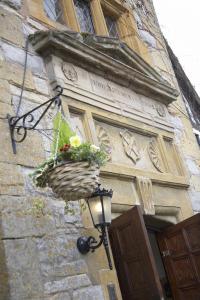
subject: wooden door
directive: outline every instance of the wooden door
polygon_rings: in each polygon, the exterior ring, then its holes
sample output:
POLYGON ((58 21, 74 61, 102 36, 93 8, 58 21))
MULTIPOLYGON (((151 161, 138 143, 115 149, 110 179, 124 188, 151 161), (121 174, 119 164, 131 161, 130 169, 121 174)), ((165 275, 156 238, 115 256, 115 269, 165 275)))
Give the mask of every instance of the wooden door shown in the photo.
POLYGON ((124 300, 158 300, 162 299, 162 291, 155 265, 152 252, 142 214, 139 206, 136 206, 112 221, 109 231, 111 245, 116 268, 123 299, 124 300))
POLYGON ((172 291, 174 300, 200 300, 200 214, 198 214, 178 224, 169 227, 161 233, 158 234, 158 241, 159 245, 170 284, 172 291))

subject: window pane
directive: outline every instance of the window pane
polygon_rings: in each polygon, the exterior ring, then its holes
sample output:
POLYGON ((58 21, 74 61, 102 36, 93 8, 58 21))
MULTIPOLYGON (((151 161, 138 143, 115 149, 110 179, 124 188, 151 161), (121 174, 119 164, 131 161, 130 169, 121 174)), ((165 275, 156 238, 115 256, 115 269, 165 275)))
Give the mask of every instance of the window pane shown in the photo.
POLYGON ((117 28, 116 19, 110 16, 106 15, 105 14, 105 19, 108 31, 110 37, 114 37, 118 38, 119 37, 118 35, 117 28))
POLYGON ((48 18, 49 17, 51 20, 56 21, 64 24, 63 17, 62 7, 59 0, 44 0, 44 10, 48 18))
POLYGON ((92 19, 90 8, 90 4, 89 1, 85 0, 74 0, 74 4, 76 9, 76 12, 78 19, 81 31, 81 32, 85 32, 94 33, 94 28, 93 24, 92 19))

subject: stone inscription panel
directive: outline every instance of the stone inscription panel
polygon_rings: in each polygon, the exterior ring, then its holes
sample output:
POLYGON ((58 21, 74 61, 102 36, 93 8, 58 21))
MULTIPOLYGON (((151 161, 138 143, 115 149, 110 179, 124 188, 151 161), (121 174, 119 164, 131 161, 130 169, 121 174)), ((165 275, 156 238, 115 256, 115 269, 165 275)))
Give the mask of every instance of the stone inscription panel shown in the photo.
POLYGON ((106 79, 102 76, 97 75, 89 72, 68 62, 64 62, 60 59, 54 56, 53 61, 54 75, 56 80, 61 79, 66 90, 72 89, 72 90, 80 95, 81 94, 85 97, 92 98, 92 99, 107 105, 108 110, 109 106, 118 109, 119 113, 123 114, 127 117, 127 113, 133 114, 140 116, 144 118, 153 120, 155 122, 157 118, 159 123, 169 124, 169 116, 165 105, 156 101, 152 99, 136 93, 132 90, 128 88, 118 85, 111 81, 106 79))

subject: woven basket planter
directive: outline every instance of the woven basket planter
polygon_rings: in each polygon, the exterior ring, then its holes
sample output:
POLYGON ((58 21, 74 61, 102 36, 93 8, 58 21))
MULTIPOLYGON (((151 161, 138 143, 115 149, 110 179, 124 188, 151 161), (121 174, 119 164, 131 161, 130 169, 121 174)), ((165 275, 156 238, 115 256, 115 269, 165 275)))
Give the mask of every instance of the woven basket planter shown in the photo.
POLYGON ((100 170, 98 165, 89 165, 88 162, 79 162, 67 161, 56 166, 49 172, 48 181, 48 185, 53 191, 53 192, 66 201, 77 200, 85 198, 91 196, 97 186, 99 182, 99 174, 100 170))

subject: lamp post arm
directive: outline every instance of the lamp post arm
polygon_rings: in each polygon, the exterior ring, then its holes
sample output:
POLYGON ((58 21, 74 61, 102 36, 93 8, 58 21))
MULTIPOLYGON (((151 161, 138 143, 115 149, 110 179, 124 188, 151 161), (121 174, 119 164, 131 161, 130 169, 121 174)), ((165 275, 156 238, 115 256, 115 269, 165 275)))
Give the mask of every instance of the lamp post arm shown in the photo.
POLYGON ((77 243, 77 247, 80 252, 80 253, 85 254, 89 252, 89 251, 93 252, 103 244, 106 252, 106 254, 108 261, 109 266, 111 270, 113 269, 112 264, 109 248, 109 244, 108 241, 106 228, 102 226, 101 229, 101 233, 99 237, 100 238, 99 243, 93 236, 85 237, 85 236, 78 238, 77 243))
POLYGON ((100 239, 98 243, 95 238, 91 236, 89 237, 88 238, 87 242, 89 247, 91 250, 93 252, 102 245, 104 238, 103 234, 99 236, 100 239))

